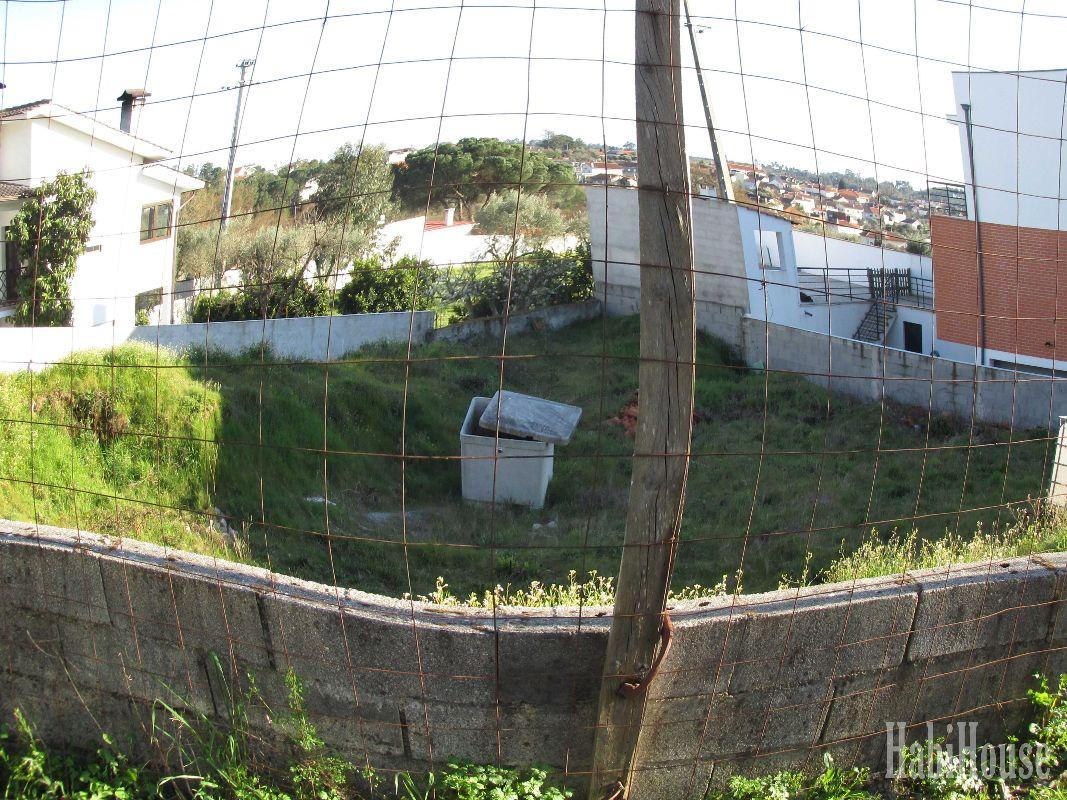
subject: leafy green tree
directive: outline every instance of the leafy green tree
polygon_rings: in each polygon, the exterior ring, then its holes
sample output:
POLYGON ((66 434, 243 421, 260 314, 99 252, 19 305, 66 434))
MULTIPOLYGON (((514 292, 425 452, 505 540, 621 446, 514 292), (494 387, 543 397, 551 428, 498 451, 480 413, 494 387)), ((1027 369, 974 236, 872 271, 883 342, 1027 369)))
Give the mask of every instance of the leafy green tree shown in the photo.
POLYGON ((211 162, 206 162, 199 166, 190 165, 185 168, 185 173, 203 180, 208 187, 220 187, 224 184, 225 172, 225 168, 221 166, 216 166, 211 162))
POLYGON ((500 316, 506 311, 514 313, 555 305, 588 300, 592 295, 593 285, 589 247, 582 245, 571 252, 558 253, 543 249, 535 250, 508 264, 499 262, 489 274, 481 274, 474 268, 456 270, 440 277, 437 290, 445 305, 449 305, 460 319, 470 319, 500 316))
POLYGON ((317 166, 311 175, 318 186, 311 198, 318 216, 368 235, 376 230, 383 216, 388 216, 392 210, 392 175, 386 150, 380 146, 364 146, 357 148, 345 143, 329 160, 317 166))
POLYGON ((73 307, 69 285, 94 223, 90 212, 97 193, 89 186, 89 171, 70 174, 60 171, 55 178, 36 187, 8 225, 7 237, 14 244, 16 256, 23 267, 16 288, 19 299, 15 314, 15 324, 25 326, 64 326, 70 324, 73 307))
POLYGON ((394 165, 394 194, 403 205, 412 210, 451 202, 458 206, 462 217, 471 218, 476 206, 483 205, 497 192, 522 186, 525 192, 551 191, 557 187, 571 187, 574 183, 573 171, 569 165, 552 159, 545 153, 527 149, 521 142, 507 142, 493 138, 464 138, 455 143, 443 143, 436 147, 429 147, 410 153, 404 163, 394 165))
POLYGON ((487 255, 495 260, 506 260, 546 247, 548 243, 568 233, 568 225, 561 212, 552 205, 544 195, 520 193, 510 190, 492 196, 475 215, 478 233, 491 235, 487 255))

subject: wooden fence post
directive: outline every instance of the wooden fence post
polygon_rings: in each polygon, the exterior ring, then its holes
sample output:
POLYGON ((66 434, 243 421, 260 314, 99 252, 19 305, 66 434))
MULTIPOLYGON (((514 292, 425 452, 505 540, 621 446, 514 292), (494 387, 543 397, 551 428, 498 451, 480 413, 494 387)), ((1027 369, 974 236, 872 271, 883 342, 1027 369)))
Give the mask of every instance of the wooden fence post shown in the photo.
POLYGON ((680 54, 680 0, 636 0, 636 118, 637 122, 641 306, 639 410, 623 552, 600 695, 590 799, 626 798, 640 738, 646 683, 669 644, 670 624, 664 611, 683 508, 691 442, 695 365, 695 324, 691 197, 682 113, 680 54))

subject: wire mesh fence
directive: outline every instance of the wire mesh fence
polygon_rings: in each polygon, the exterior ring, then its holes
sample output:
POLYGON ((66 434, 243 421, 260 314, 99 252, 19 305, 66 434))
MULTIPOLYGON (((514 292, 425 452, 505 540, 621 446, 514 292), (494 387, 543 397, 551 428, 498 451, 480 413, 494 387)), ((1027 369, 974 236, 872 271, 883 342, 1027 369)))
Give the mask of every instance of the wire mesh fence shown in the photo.
MULTIPOLYGON (((450 761, 547 771, 547 780, 593 797, 795 796, 811 786, 745 788, 734 777, 824 770, 823 756, 872 771, 844 778, 877 792, 892 784, 894 745, 969 732, 975 746, 1022 730, 1037 672, 1055 679, 1063 669, 1063 555, 1059 292, 1067 75, 1057 60, 1067 15, 1039 0, 874 2, 603 2, 121 3, 4 1, 0 88, 0 553, 4 714, 23 709, 47 743, 92 750, 101 731, 135 735, 150 762, 208 770, 203 741, 236 736, 252 772, 286 792, 415 793, 435 771, 441 798, 470 776, 450 761)), ((924 777, 895 787, 922 797, 924 777)))

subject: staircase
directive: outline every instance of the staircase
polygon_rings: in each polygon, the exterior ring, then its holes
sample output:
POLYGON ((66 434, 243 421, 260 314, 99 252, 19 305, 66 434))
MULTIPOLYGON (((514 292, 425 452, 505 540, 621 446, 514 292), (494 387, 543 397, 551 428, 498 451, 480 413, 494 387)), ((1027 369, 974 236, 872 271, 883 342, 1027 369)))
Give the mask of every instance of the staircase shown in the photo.
POLYGON ((891 329, 896 317, 895 308, 880 300, 875 300, 871 305, 852 338, 860 341, 884 344, 887 332, 891 329))

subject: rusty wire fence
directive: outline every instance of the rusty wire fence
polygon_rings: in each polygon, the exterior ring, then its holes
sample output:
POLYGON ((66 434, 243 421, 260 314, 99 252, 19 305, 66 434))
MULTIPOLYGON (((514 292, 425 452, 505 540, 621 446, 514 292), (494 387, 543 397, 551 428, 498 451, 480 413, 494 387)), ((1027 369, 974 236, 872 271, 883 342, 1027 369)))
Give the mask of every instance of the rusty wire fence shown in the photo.
POLYGON ((311 749, 349 762, 347 793, 390 794, 395 775, 420 776, 458 761, 548 770, 550 780, 592 797, 699 797, 730 790, 731 776, 823 769, 823 756, 885 774, 887 746, 966 729, 978 744, 1024 731, 1036 675, 1063 672, 1063 555, 1059 308, 1065 73, 1055 61, 1067 18, 1048 3, 866 3, 597 2, 256 4, 6 1, 0 68, 0 225, 4 239, 0 305, 0 710, 22 709, 47 744, 88 751, 110 732, 154 764, 197 761, 177 715, 248 734, 249 760, 268 782, 292 789, 293 733, 304 713, 322 741, 311 749))

